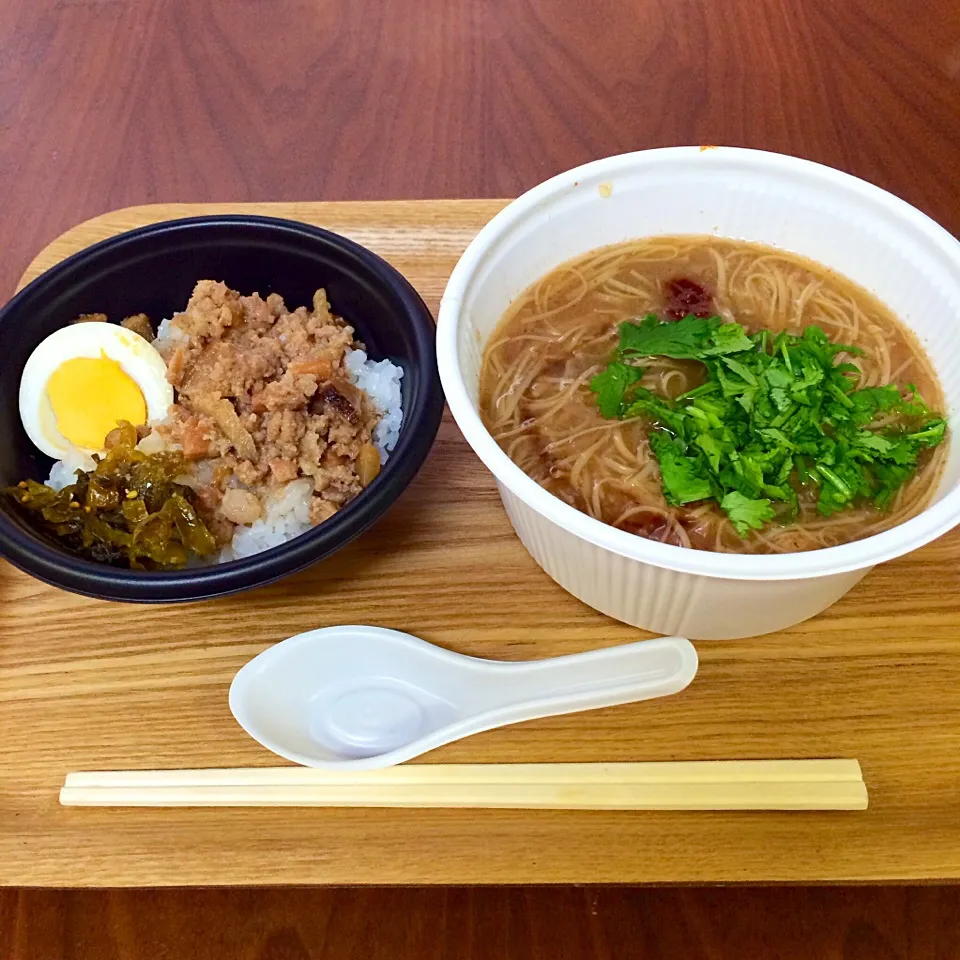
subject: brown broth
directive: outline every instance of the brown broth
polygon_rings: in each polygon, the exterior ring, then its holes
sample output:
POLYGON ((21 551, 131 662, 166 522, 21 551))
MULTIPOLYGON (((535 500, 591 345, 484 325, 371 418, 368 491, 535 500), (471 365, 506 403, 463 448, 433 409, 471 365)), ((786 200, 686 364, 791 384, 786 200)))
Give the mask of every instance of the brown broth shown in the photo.
MULTIPOLYGON (((649 425, 642 420, 612 421, 602 418, 587 382, 606 365, 616 345, 620 322, 651 313, 670 313, 669 282, 684 277, 707 289, 716 313, 755 332, 761 329, 796 332, 817 323, 834 342, 854 345, 864 351, 861 357, 840 356, 861 368, 861 386, 914 384, 931 409, 944 410, 943 394, 931 364, 913 334, 881 302, 853 282, 809 260, 762 245, 704 236, 669 236, 604 247, 561 266, 530 287, 514 303, 488 341, 480 377, 481 418, 499 444, 520 467, 553 494, 597 519, 637 534, 683 546, 732 552, 772 553, 820 548, 859 539, 903 522, 923 509, 933 494, 946 451, 946 443, 925 455, 916 474, 901 490, 886 513, 866 502, 826 518, 818 514, 814 496, 801 497, 799 517, 789 525, 772 524, 741 539, 715 502, 703 502, 676 508, 667 504, 661 491, 659 467, 648 445, 649 425)), ((673 398, 703 381, 702 364, 661 358, 645 364, 644 386, 673 398)))

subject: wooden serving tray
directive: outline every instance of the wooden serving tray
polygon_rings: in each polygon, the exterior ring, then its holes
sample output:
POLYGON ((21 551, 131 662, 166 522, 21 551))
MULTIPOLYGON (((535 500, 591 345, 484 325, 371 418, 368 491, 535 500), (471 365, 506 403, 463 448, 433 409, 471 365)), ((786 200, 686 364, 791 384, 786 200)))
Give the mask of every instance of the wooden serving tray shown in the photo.
MULTIPOLYGON (((0 563, 0 882, 28 885, 818 881, 960 878, 960 535, 955 533, 910 556, 879 568, 825 614, 783 633, 750 640, 698 643, 701 671, 689 690, 668 699, 530 723, 473 737, 430 755, 432 762, 495 762, 852 757, 860 759, 871 797, 864 813, 655 813, 306 809, 64 809, 56 800, 65 773, 85 769, 274 765, 278 760, 246 736, 227 710, 227 686, 240 666, 271 643, 308 628, 360 621, 404 630, 467 654, 508 660, 552 656, 637 639, 644 634, 606 618, 567 595, 535 565, 511 530, 490 477, 447 418, 422 473, 383 521, 336 557, 282 583, 234 597, 182 606, 131 606, 89 600, 52 589, 0 563)), ((23 282, 85 245, 150 221, 215 212, 250 212, 299 219, 339 231, 381 253, 408 277, 435 310, 449 271, 467 242, 504 201, 459 201, 148 206, 117 211, 82 224, 55 241, 31 265, 23 282)))

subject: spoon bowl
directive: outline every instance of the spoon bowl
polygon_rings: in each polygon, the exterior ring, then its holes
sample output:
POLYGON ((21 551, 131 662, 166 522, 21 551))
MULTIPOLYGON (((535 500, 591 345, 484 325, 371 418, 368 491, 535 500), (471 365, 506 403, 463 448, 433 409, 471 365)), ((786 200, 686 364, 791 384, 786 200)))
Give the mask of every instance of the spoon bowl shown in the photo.
POLYGON ((251 737, 276 754, 309 767, 344 769, 372 769, 400 763, 447 743, 489 729, 526 720, 648 699, 678 692, 688 685, 697 671, 697 655, 691 643, 680 637, 661 638, 551 659, 520 662, 495 661, 461 655, 398 631, 368 626, 343 626, 313 630, 290 638, 261 653, 239 671, 230 687, 229 704, 236 719, 251 737))

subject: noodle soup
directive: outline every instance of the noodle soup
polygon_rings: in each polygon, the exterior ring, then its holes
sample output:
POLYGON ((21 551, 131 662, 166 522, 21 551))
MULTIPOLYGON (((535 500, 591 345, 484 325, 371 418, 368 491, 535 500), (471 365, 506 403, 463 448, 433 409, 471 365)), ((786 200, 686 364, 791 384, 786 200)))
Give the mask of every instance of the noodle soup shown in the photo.
POLYGON ((487 429, 515 463, 550 492, 589 515, 621 529, 666 543, 720 552, 779 553, 833 546, 874 535, 919 514, 932 498, 945 456, 942 392, 930 362, 912 334, 880 302, 852 282, 811 261, 761 245, 711 237, 655 237, 596 250, 551 272, 519 297, 487 343, 480 377, 480 412, 487 429), (672 343, 665 354, 629 352, 635 329, 643 332, 636 343, 672 343), (829 357, 805 382, 799 368, 811 356, 829 357), (606 387, 620 391, 619 408, 611 403, 606 387), (770 409, 764 421, 758 414, 760 400, 770 409), (843 423, 846 409, 855 409, 858 417, 843 423))

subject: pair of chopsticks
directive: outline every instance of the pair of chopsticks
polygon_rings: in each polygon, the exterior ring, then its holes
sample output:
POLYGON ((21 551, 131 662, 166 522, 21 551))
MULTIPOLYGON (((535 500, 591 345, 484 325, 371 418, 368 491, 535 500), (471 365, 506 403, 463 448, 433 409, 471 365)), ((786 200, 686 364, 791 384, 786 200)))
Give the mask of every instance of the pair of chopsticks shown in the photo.
POLYGON ((858 761, 846 759, 816 760, 756 760, 675 762, 514 764, 412 764, 361 772, 328 771, 298 767, 178 770, 81 772, 68 774, 60 795, 60 803, 68 806, 165 807, 238 806, 476 808, 630 810, 861 810, 867 808, 867 793, 858 761))

